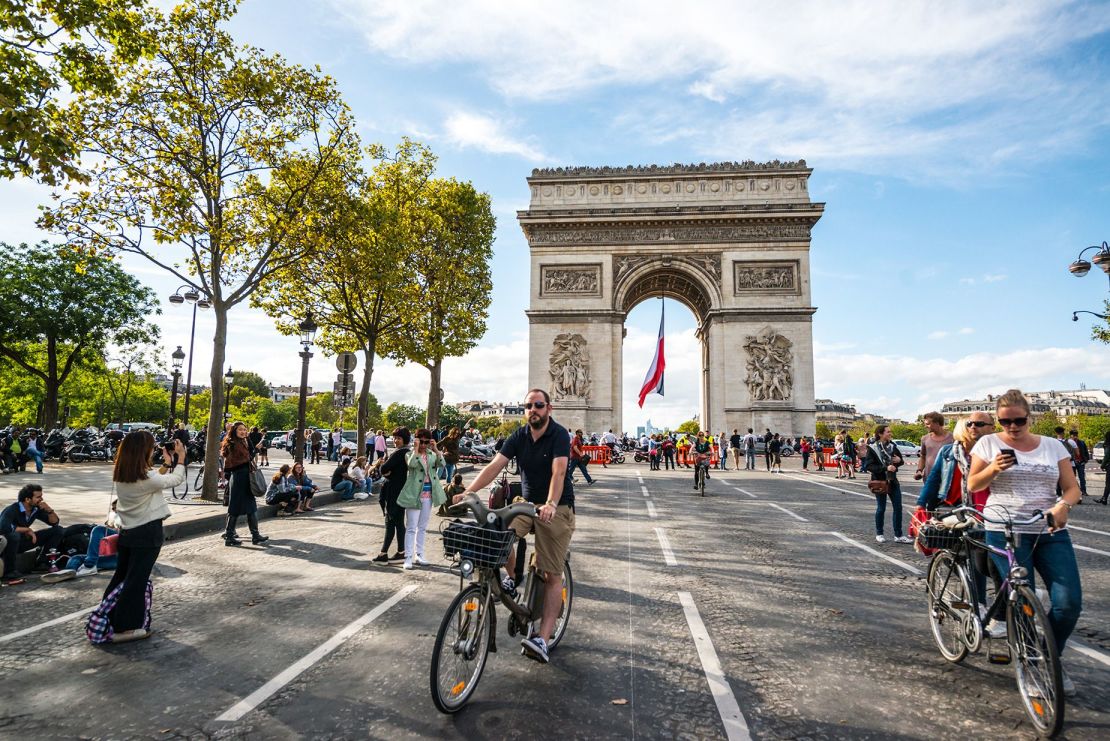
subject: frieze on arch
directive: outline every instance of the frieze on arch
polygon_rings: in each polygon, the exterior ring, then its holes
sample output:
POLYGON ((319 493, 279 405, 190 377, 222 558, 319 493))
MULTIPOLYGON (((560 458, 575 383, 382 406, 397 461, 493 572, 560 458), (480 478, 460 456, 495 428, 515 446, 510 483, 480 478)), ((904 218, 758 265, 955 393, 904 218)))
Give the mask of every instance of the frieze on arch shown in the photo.
POLYGON ((746 367, 748 375, 745 380, 751 399, 755 401, 785 401, 791 397, 793 386, 793 343, 770 327, 766 327, 760 334, 747 336, 744 346, 748 356, 746 367))
POLYGON ((720 287, 722 278, 721 263, 721 252, 699 252, 687 255, 679 255, 669 254, 664 257, 657 255, 614 255, 613 260, 613 276, 614 284, 619 286, 624 278, 640 266, 652 261, 658 262, 662 267, 668 267, 676 262, 688 265, 709 278, 710 282, 720 287))
POLYGON ((726 225, 674 224, 663 226, 620 225, 590 226, 551 224, 543 225, 535 224, 527 226, 527 235, 532 246, 608 244, 699 243, 721 243, 809 240, 812 226, 808 220, 790 220, 779 223, 730 224, 726 225))
POLYGON ((591 386, 589 358, 586 339, 579 333, 563 333, 555 337, 549 360, 550 386, 553 398, 557 400, 570 399, 588 400, 591 386))

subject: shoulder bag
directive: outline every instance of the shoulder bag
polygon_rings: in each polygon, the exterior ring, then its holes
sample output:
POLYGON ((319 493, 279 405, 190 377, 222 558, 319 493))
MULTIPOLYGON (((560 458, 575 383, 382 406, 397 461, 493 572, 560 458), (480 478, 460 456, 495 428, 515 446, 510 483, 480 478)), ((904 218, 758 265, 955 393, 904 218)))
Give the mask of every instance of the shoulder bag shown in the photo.
POLYGON ((263 497, 266 493, 268 486, 265 476, 259 468, 251 464, 250 471, 250 477, 249 479, 251 492, 254 497, 263 497))

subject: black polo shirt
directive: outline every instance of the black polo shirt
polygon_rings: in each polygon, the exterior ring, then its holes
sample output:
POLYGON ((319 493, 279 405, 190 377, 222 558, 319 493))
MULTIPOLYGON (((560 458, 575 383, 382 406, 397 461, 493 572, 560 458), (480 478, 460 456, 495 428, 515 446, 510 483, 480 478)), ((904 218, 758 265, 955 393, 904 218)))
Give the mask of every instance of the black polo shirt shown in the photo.
MULTIPOLYGON (((567 429, 549 418, 547 429, 538 440, 533 441, 530 427, 526 424, 516 430, 505 442, 499 453, 508 458, 516 458, 520 471, 524 496, 528 501, 541 506, 547 501, 552 474, 552 461, 557 457, 570 457, 570 436, 567 429)), ((573 506, 574 500, 573 486, 570 475, 565 475, 563 489, 558 505, 573 506)))

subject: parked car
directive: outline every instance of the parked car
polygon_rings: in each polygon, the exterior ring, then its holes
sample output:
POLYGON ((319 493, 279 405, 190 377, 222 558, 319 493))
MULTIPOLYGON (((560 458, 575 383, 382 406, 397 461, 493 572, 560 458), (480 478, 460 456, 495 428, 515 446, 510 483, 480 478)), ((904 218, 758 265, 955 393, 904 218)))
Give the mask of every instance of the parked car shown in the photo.
POLYGON ((1105 447, 1104 443, 1097 443, 1093 448, 1091 452, 1092 458, 1094 461, 1100 465, 1103 463, 1105 454, 1105 447))
POLYGON ((911 442, 912 441, 895 439, 893 442, 903 457, 920 457, 920 446, 911 442))

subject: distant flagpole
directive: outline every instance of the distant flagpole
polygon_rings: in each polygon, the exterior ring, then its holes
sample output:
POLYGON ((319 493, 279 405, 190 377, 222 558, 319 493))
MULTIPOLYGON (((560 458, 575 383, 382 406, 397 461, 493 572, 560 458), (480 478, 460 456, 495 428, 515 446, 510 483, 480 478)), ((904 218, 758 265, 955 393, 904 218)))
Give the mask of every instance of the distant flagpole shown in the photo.
POLYGON ((664 396, 664 372, 665 368, 664 341, 665 299, 661 305, 661 315, 655 355, 649 368, 639 395, 639 405, 642 409, 647 394, 655 393, 664 396))

